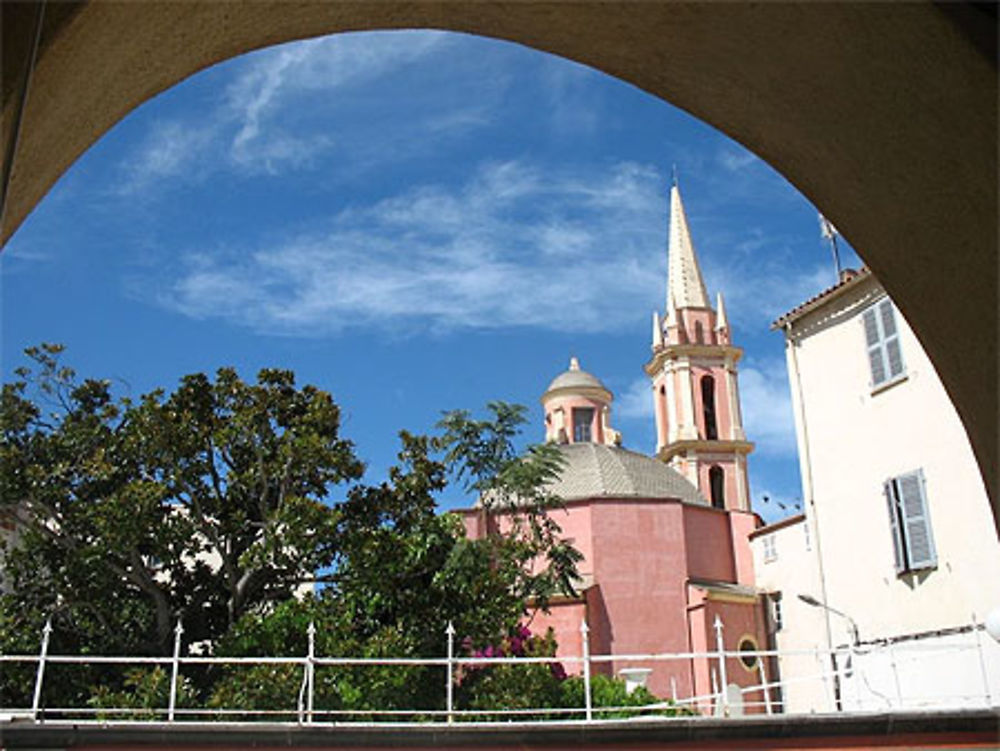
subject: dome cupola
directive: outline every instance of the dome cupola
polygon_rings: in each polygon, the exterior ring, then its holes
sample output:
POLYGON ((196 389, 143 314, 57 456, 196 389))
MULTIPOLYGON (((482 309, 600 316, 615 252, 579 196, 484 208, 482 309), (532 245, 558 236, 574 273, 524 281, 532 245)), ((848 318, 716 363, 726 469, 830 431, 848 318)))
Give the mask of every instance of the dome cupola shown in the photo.
POLYGON ((545 414, 545 440, 562 444, 577 443, 594 443, 610 445, 619 445, 621 441, 621 435, 610 427, 610 407, 614 395, 597 377, 581 369, 577 357, 570 359, 569 368, 552 380, 541 399, 545 414))

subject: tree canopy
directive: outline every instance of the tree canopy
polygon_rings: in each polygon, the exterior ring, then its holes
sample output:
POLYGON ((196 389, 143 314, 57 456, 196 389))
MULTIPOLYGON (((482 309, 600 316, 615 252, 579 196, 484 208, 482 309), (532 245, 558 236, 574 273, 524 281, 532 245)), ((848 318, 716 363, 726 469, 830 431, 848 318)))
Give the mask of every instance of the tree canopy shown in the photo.
MULTIPOLYGON (((26 351, 31 364, 19 369, 0 397, 0 510, 17 530, 1 550, 6 591, 0 598, 0 650, 34 653, 43 621, 53 619, 53 650, 74 653, 169 655, 176 621, 182 622, 185 642, 219 654, 302 654, 305 622, 321 620, 327 654, 428 656, 442 653, 444 625, 451 620, 467 645, 499 643, 533 607, 545 607, 554 593, 571 590, 580 554, 559 538, 559 528, 546 512, 559 501, 544 490, 561 469, 558 451, 542 445, 518 456, 512 442, 524 420, 524 408, 494 402, 489 419, 475 420, 466 412, 447 413, 435 438, 401 433, 399 460, 384 482, 367 485, 352 443, 340 435, 340 412, 329 393, 312 386, 297 387, 292 372, 266 368, 249 384, 231 368, 183 377, 173 393, 158 389, 135 400, 115 395, 109 381, 80 378, 60 361, 62 347, 44 344, 26 351), (435 496, 453 480, 481 499, 484 514, 501 514, 510 522, 481 539, 467 539, 461 519, 438 511, 435 496), (317 582, 324 586, 316 596, 302 594, 317 582)), ((23 691, 11 670, 0 686, 5 693, 23 691)), ((224 679, 213 690, 225 701, 224 679)), ((338 683, 341 699, 352 690, 338 683)), ((131 677, 148 688, 150 679, 131 677)))

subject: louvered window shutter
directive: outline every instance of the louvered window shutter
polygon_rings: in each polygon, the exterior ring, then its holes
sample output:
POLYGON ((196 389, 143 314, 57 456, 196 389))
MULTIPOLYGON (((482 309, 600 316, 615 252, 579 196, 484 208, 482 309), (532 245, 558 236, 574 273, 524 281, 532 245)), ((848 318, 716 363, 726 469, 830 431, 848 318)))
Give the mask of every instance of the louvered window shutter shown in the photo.
POLYGON ((878 386, 886 380, 886 372, 878 323, 875 310, 870 308, 863 313, 863 321, 870 365, 872 381, 872 386, 878 386))
POLYGON ((900 376, 904 373, 904 366, 898 333, 891 301, 887 297, 864 312, 862 318, 864 329, 872 379, 872 386, 876 387, 900 376))
POLYGON ((915 570, 936 566, 936 555, 926 501, 924 479, 921 469, 895 478, 895 484, 903 521, 903 535, 905 542, 909 570, 915 570))
POLYGON ((889 480, 884 483, 884 493, 887 504, 893 548, 895 569, 898 574, 906 570, 906 565, 903 553, 903 541, 901 535, 900 525, 899 521, 900 517, 897 507, 896 497, 893 480, 889 480))
POLYGON ((894 313, 891 301, 885 298, 879 305, 879 316, 882 327, 882 334, 888 368, 888 378, 895 378, 903 373, 903 363, 897 328, 894 319, 894 313))

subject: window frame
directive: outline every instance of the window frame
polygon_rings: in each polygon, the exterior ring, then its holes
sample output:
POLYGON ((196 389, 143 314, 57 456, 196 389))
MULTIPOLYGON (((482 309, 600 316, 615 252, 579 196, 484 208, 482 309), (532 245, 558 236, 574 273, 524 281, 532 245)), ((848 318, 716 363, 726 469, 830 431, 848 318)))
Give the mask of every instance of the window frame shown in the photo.
POLYGON ((922 468, 887 479, 882 486, 889 516, 891 538, 893 547, 894 565, 897 576, 936 568, 938 559, 927 500, 926 483, 922 468))
POLYGON ((895 307, 889 297, 883 296, 864 310, 861 314, 860 321, 868 360, 869 386, 873 394, 879 392, 907 378, 906 364, 902 351, 899 326, 896 320, 895 307), (893 353, 898 364, 898 369, 893 373, 893 353), (882 377, 877 379, 876 368, 881 369, 882 377))
POLYGON ((779 559, 776 543, 776 539, 774 533, 770 533, 762 536, 763 559, 764 563, 769 563, 779 559))
POLYGON ((573 437, 573 443, 588 443, 594 441, 594 420, 596 413, 596 409, 592 407, 571 407, 571 414, 573 437), (589 419, 582 419, 578 422, 577 417, 579 414, 582 418, 585 413, 589 413, 589 419))

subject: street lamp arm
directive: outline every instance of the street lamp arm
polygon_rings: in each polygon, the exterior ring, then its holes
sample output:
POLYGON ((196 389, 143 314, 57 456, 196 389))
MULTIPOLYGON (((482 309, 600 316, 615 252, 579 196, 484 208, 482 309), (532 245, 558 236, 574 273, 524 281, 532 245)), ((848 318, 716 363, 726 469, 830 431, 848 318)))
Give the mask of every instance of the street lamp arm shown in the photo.
POLYGON ((860 645, 860 639, 858 626, 852 617, 841 611, 823 602, 808 594, 798 594, 798 599, 811 606, 820 608, 826 610, 847 620, 849 624, 854 646, 860 645))

